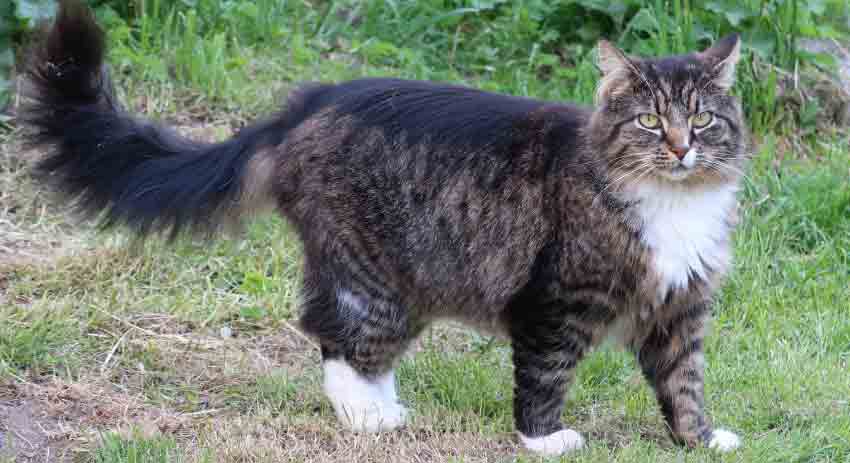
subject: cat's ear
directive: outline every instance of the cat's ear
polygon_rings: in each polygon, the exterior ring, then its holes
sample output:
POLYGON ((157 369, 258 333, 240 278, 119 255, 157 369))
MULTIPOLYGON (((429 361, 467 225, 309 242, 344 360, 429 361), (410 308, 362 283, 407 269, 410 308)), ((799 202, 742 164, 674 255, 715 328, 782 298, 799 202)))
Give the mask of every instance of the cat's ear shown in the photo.
POLYGON ((597 65, 604 77, 622 72, 630 73, 634 66, 623 52, 606 40, 600 40, 598 43, 598 54, 597 65))
POLYGON ((597 87, 595 98, 596 104, 600 104, 604 101, 614 98, 621 94, 625 93, 631 85, 630 75, 638 72, 635 65, 624 53, 609 42, 605 40, 600 40, 597 49, 597 65, 601 72, 602 76, 597 87))
POLYGON ((716 86, 724 91, 728 91, 733 85, 735 81, 735 74, 736 66, 740 58, 741 54, 740 50, 741 46, 738 34, 731 34, 718 41, 714 45, 698 54, 699 58, 705 63, 709 70, 713 82, 716 86))

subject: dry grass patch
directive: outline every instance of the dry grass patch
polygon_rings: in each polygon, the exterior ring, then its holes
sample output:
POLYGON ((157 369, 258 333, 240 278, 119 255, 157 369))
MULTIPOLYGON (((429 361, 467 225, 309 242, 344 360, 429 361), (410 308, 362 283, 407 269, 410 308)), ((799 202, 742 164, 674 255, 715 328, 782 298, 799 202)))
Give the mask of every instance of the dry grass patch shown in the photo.
MULTIPOLYGON (((66 252, 81 245, 81 240, 71 236, 65 231, 66 220, 61 211, 56 210, 57 205, 48 201, 44 192, 35 185, 30 176, 29 168, 40 155, 37 151, 23 149, 19 132, 0 132, 0 281, 11 266, 47 263, 66 252)), ((2 287, 0 283, 0 302, 2 302, 2 287)))
POLYGON ((55 378, 42 383, 20 382, 6 386, 0 399, 0 430, 4 430, 10 439, 9 457, 16 458, 15 462, 70 462, 97 442, 100 431, 107 429, 122 432, 131 428, 139 428, 154 432, 179 433, 191 424, 191 417, 148 405, 139 397, 125 393, 114 385, 103 381, 90 381, 70 382, 55 378))
POLYGON ((509 460, 518 450, 513 435, 485 436, 475 433, 444 433, 421 427, 409 427, 395 432, 380 434, 358 434, 342 431, 333 420, 308 420, 286 417, 271 419, 260 419, 248 417, 237 417, 231 420, 218 420, 211 422, 200 433, 195 447, 189 451, 190 456, 207 455, 210 449, 215 449, 213 461, 225 463, 281 461, 338 462, 349 461, 382 463, 399 461, 410 462, 441 462, 454 461, 475 462, 492 462, 509 460))
POLYGON ((235 408, 250 409, 251 393, 269 385, 268 378, 281 377, 288 381, 293 378, 303 382, 319 362, 319 353, 312 343, 293 328, 252 332, 248 336, 227 326, 216 330, 209 328, 199 328, 165 314, 139 314, 124 318, 108 313, 110 318, 98 325, 98 335, 108 338, 100 343, 103 348, 92 358, 98 366, 99 377, 141 396, 150 403, 160 404, 184 413, 211 414, 235 408))

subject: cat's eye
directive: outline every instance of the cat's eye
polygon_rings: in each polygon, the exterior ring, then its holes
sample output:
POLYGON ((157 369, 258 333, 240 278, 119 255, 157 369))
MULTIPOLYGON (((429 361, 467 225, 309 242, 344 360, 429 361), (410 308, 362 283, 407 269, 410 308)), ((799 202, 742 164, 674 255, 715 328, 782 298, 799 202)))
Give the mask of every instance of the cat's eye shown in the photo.
POLYGON ((638 120, 639 124, 645 128, 650 129, 656 129, 660 128, 661 124, 660 118, 654 114, 650 114, 646 113, 638 116, 638 120))
POLYGON ((708 126, 713 120, 713 113, 706 111, 696 115, 692 119, 692 124, 694 128, 704 128, 708 126))

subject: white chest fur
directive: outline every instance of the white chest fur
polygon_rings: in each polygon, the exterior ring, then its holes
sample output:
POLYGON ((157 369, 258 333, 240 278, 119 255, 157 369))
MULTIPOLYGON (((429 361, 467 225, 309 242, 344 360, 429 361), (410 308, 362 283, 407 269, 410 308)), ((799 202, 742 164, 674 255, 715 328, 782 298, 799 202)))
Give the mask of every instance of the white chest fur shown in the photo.
POLYGON ((730 228, 728 223, 731 211, 735 208, 737 185, 730 185, 696 190, 679 187, 675 185, 640 185, 635 190, 631 199, 639 201, 636 206, 637 219, 641 222, 642 240, 652 250, 652 264, 660 281, 658 292, 659 298, 664 298, 669 290, 687 287, 690 275, 705 278, 713 270, 724 270, 730 262, 729 238, 730 228))

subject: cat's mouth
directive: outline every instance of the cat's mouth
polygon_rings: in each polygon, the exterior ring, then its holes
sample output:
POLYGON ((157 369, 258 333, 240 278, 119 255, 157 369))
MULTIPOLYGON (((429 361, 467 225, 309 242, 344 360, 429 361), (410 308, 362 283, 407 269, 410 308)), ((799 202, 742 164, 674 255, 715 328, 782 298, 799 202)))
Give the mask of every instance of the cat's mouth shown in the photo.
POLYGON ((683 180, 690 176, 694 171, 694 167, 687 167, 681 163, 662 167, 657 170, 657 173, 662 177, 668 180, 678 182, 683 180))
POLYGON ((667 152, 668 156, 660 162, 656 164, 656 171, 657 175, 668 181, 677 182, 681 182, 695 173, 700 155, 693 147, 683 156, 676 156, 671 152, 667 152))

